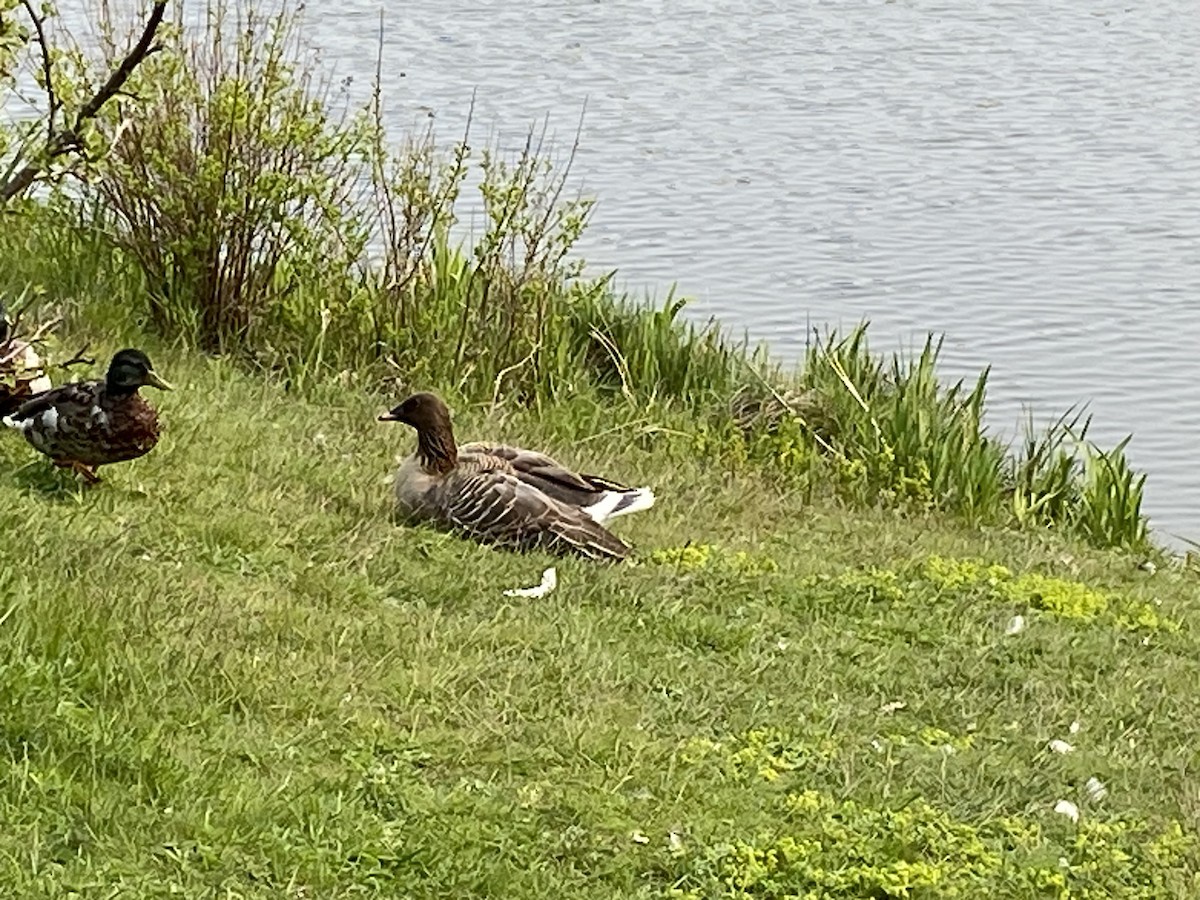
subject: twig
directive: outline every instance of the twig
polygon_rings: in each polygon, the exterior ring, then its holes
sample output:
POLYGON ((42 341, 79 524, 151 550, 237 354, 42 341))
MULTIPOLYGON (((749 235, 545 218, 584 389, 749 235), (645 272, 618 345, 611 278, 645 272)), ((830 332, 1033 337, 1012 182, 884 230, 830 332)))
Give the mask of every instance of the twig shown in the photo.
POLYGON ((42 325, 27 339, 18 337, 22 313, 18 313, 15 319, 10 320, 7 338, 3 345, 8 351, 0 356, 0 365, 7 365, 24 353, 27 348, 32 348, 34 344, 42 340, 48 332, 58 325, 62 321, 61 316, 50 320, 42 325))
POLYGON ((54 328, 62 322, 62 317, 58 316, 40 325, 34 333, 26 341, 31 345, 41 340, 54 328))
POLYGON ((637 405, 636 399, 631 387, 632 376, 626 359, 612 338, 593 326, 589 329, 591 337, 598 342, 609 355, 617 370, 618 375, 621 381, 621 393, 633 407, 637 405))
POLYGON ((53 142, 55 135, 55 117, 62 106, 53 87, 52 76, 52 63, 49 48, 44 29, 45 18, 36 13, 30 0, 20 0, 33 23, 36 33, 36 38, 40 48, 42 60, 42 66, 49 107, 47 127, 47 142, 53 142))
POLYGON ((92 357, 88 357, 84 356, 88 348, 88 344, 84 344, 71 358, 63 362, 57 364, 56 367, 65 370, 76 365, 94 365, 96 360, 92 357))
POLYGON ((686 438, 693 438, 694 434, 653 424, 651 418, 643 417, 630 422, 611 427, 602 431, 577 439, 575 444, 584 444, 595 440, 599 440, 619 432, 637 428, 636 434, 640 436, 656 435, 660 434, 686 438))
POLYGON ((531 362, 540 347, 540 342, 535 344, 528 355, 521 360, 501 370, 495 378, 491 406, 491 411, 494 412, 498 404, 500 391, 503 378, 509 373, 531 362))
MULTIPOLYGON (((82 146, 80 132, 86 122, 95 117, 106 102, 120 91, 135 69, 146 57, 162 47, 153 43, 155 34, 164 16, 167 0, 156 0, 138 41, 113 72, 104 84, 80 109, 71 128, 60 131, 52 129, 41 158, 24 166, 9 180, 0 186, 0 205, 25 192, 52 160, 82 146)), ((29 10, 28 0, 22 0, 29 10)))
POLYGON ((124 59, 102 87, 82 108, 76 118, 74 130, 78 130, 86 120, 94 117, 103 105, 121 89, 132 73, 145 57, 161 49, 161 45, 153 44, 154 36, 160 24, 165 12, 167 0, 159 0, 154 5, 139 41, 124 59))

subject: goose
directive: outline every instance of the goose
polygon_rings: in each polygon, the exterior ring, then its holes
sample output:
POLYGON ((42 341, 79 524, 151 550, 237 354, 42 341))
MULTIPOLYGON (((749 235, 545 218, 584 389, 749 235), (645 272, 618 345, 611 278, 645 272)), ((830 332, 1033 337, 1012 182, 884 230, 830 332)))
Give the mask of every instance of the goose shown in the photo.
POLYGON ((137 393, 142 386, 152 386, 162 390, 172 390, 171 386, 155 372, 146 354, 136 349, 124 349, 113 357, 104 380, 66 384, 37 395, 25 401, 16 411, 0 420, 6 426, 20 431, 31 446, 51 459, 55 466, 71 469, 93 485, 101 480, 96 471, 98 466, 139 458, 152 450, 159 440, 159 425, 155 408, 137 393))
POLYGON ((473 442, 456 445, 449 410, 439 396, 424 391, 410 396, 392 410, 379 416, 380 421, 405 423, 417 431, 417 448, 396 471, 394 488, 398 509, 408 518, 458 530, 479 541, 522 548, 540 546, 557 553, 567 552, 598 560, 625 560, 633 549, 606 529, 605 524, 616 517, 651 508, 656 500, 650 488, 631 488, 604 478, 574 472, 543 453, 495 443, 473 442))

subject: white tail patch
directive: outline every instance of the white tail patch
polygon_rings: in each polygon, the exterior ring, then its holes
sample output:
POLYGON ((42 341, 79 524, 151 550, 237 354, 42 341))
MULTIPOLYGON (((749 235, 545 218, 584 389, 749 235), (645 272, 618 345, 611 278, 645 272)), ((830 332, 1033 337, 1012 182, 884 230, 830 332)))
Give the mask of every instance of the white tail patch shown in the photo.
POLYGON ((595 522, 602 525, 613 518, 651 508, 656 500, 650 487, 645 487, 626 491, 605 491, 599 500, 583 509, 595 522))
POLYGON ((49 407, 38 416, 34 417, 15 418, 11 416, 7 416, 0 420, 5 426, 18 430, 24 433, 28 432, 31 427, 38 423, 41 428, 46 431, 57 431, 59 419, 58 410, 54 407, 49 407))

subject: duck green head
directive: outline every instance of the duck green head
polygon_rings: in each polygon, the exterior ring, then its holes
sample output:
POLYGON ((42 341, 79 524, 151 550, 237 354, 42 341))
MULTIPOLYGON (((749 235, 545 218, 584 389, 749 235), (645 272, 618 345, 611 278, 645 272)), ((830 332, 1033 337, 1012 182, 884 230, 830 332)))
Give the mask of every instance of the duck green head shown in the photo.
POLYGON ((155 372, 149 358, 142 351, 135 349, 124 349, 114 356, 107 372, 106 385, 109 391, 118 394, 128 394, 133 393, 143 386, 150 386, 163 390, 173 390, 172 386, 155 372))

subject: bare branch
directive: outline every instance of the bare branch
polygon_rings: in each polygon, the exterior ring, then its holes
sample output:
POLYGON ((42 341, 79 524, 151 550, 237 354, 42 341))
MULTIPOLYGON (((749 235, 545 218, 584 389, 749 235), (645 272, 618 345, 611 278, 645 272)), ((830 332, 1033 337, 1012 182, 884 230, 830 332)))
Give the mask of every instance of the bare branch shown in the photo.
MULTIPOLYGON (((154 43, 154 37, 163 18, 168 0, 156 0, 137 43, 114 70, 101 88, 81 107, 70 129, 55 130, 51 121, 51 130, 44 149, 39 158, 23 167, 9 180, 0 185, 0 205, 23 193, 55 158, 82 148, 80 132, 86 122, 95 117, 103 106, 120 91, 135 69, 147 56, 161 48, 154 43)), ((48 83, 49 79, 48 52, 39 20, 35 17, 48 83)), ((22 0, 28 10, 32 11, 28 0, 22 0)))
POLYGON ((119 91, 144 58, 162 48, 152 42, 165 12, 167 0, 156 1, 138 42, 108 79, 104 86, 83 106, 78 115, 73 130, 78 131, 85 121, 95 116, 103 105, 119 91))
POLYGON ((85 344, 69 359, 57 364, 56 367, 65 370, 77 365, 94 365, 96 361, 94 357, 88 357, 84 355, 88 349, 88 345, 85 344))
POLYGON ((52 63, 49 46, 44 29, 45 17, 38 15, 33 6, 31 0, 20 0, 35 27, 36 38, 40 48, 45 86, 49 106, 47 128, 47 142, 53 142, 55 135, 55 120, 61 104, 54 90, 52 76, 52 63))
POLYGON ((0 343, 7 347, 7 352, 0 356, 0 365, 10 363, 22 353, 26 347, 31 347, 41 344, 49 333, 61 323, 62 317, 56 317, 40 325, 31 336, 25 337, 20 337, 20 329, 24 311, 22 310, 17 316, 7 322, 7 330, 6 341, 0 343))
POLYGON ((40 325, 33 334, 26 340, 30 344, 34 344, 44 339, 45 336, 62 321, 62 317, 58 316, 40 325))

